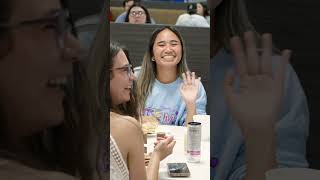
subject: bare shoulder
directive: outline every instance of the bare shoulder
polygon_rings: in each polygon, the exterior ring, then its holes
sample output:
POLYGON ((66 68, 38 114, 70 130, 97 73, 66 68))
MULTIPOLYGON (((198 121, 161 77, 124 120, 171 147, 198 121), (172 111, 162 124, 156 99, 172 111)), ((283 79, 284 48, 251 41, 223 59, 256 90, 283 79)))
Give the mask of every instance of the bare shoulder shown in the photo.
POLYGON ((64 173, 52 171, 44 171, 31 168, 14 161, 10 160, 6 160, 0 159, 0 175, 1 179, 20 180, 22 179, 27 180, 57 180, 55 179, 64 180, 79 180, 77 179, 64 173))
POLYGON ((143 134, 142 129, 139 123, 136 119, 133 118, 128 116, 124 116, 116 113, 111 112, 110 115, 110 132, 116 142, 116 143, 120 150, 123 158, 126 162, 127 163, 128 154, 131 152, 133 147, 136 147, 136 144, 143 141, 143 134))
POLYGON ((113 112, 110 112, 110 125, 111 129, 116 128, 126 129, 126 130, 130 131, 130 130, 134 131, 138 131, 140 134, 140 130, 142 133, 142 128, 139 122, 135 118, 128 116, 121 115, 113 112))

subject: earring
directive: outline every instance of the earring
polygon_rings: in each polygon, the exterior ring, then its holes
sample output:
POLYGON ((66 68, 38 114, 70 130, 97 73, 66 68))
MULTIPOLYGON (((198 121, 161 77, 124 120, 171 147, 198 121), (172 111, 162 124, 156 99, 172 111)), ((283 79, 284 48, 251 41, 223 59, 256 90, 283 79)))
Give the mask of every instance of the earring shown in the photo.
POLYGON ((154 57, 152 57, 151 60, 154 61, 155 61, 154 57))

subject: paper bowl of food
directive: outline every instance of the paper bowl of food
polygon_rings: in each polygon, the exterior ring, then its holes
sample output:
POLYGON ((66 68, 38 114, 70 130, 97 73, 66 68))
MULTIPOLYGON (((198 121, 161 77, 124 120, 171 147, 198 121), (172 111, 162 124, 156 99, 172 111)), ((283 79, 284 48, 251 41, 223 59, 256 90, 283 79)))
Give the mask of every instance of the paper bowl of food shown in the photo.
POLYGON ((156 135, 156 130, 159 124, 158 120, 153 116, 142 116, 142 129, 144 133, 144 134, 151 135, 156 135))

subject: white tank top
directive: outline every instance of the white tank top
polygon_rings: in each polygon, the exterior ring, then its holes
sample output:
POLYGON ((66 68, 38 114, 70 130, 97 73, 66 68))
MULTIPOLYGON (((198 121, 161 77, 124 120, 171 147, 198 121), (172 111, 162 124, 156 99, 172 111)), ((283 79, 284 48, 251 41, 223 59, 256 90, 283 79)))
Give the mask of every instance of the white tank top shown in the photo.
POLYGON ((129 180, 129 172, 126 164, 118 147, 115 141, 111 135, 110 136, 110 171, 111 177, 110 175, 110 180, 129 180))

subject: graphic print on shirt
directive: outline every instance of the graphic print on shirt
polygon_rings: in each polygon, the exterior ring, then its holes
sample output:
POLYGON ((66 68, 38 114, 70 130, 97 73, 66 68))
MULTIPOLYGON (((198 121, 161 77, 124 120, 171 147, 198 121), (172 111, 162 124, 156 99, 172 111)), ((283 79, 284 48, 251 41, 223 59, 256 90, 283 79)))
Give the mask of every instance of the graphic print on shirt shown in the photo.
POLYGON ((158 108, 147 107, 146 109, 145 107, 144 115, 147 116, 154 116, 158 120, 160 124, 169 125, 175 124, 175 122, 177 118, 178 114, 178 110, 175 108, 168 108, 164 107, 158 108))

